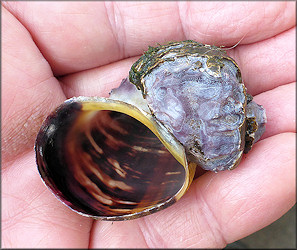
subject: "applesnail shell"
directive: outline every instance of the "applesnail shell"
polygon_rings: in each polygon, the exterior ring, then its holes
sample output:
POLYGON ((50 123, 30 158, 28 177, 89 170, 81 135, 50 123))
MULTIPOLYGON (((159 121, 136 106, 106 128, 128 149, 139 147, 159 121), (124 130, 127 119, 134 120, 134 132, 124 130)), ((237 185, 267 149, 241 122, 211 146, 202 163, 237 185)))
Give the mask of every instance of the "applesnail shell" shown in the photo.
POLYGON ((252 96, 246 93, 246 89, 242 81, 240 70, 235 61, 220 48, 187 40, 149 48, 133 65, 129 73, 129 78, 124 79, 119 87, 111 91, 109 98, 93 97, 75 97, 67 100, 49 115, 43 123, 37 136, 35 147, 38 170, 46 186, 65 204, 80 214, 98 219, 109 220, 124 220, 136 218, 152 213, 169 206, 182 197, 191 183, 197 166, 216 172, 228 169, 234 169, 239 163, 243 153, 247 153, 261 136, 265 129, 266 117, 264 108, 252 101, 252 96))

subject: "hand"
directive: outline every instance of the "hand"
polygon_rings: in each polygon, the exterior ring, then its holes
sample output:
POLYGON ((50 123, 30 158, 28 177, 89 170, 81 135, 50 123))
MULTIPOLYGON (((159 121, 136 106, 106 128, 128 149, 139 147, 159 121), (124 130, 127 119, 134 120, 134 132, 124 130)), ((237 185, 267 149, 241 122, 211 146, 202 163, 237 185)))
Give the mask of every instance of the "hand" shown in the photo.
POLYGON ((286 213, 295 203, 295 126, 296 120, 295 91, 296 71, 295 58, 295 2, 207 2, 128 2, 71 2, 2 2, 3 25, 2 146, 2 230, 3 247, 70 248, 129 247, 168 247, 221 248, 268 225, 286 213), (116 222, 95 221, 77 214, 59 202, 41 182, 35 162, 34 141, 42 121, 50 112, 67 98, 80 95, 89 96, 105 96, 125 78, 133 62, 151 45, 162 44, 172 40, 178 41, 189 39, 213 45, 231 47, 240 41, 239 45, 227 51, 239 64, 248 92, 255 96, 254 100, 265 107, 268 121, 264 136, 244 158, 236 170, 217 173, 208 172, 195 179, 186 195, 173 206, 152 215, 130 221, 116 222))

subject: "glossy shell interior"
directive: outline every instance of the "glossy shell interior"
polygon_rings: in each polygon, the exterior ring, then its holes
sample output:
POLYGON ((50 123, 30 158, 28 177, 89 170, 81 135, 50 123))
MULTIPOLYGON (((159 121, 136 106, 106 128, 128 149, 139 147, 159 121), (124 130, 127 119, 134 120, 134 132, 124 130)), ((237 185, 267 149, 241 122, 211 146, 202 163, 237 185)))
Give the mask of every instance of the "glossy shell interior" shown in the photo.
POLYGON ((50 115, 44 123, 36 140, 36 154, 38 169, 45 183, 59 199, 76 211, 84 215, 107 220, 124 220, 139 217, 154 212, 171 204, 180 198, 187 189, 194 174, 193 169, 189 171, 183 147, 161 126, 155 123, 150 115, 126 103, 103 98, 88 98, 80 97, 68 100, 50 115))

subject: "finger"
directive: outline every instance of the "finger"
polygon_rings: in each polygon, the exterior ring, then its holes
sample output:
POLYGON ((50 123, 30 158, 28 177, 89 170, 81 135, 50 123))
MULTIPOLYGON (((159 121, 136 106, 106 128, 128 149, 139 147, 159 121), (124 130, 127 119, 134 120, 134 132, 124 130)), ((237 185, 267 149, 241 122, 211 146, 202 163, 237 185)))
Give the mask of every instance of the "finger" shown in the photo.
MULTIPOLYGON (((296 65, 295 58, 295 28, 293 28, 277 36, 267 40, 246 46, 239 46, 233 50, 227 50, 228 54, 238 63, 241 70, 243 80, 249 94, 255 95, 275 88, 282 85, 296 81, 296 74, 295 70, 296 65)), ((91 96, 101 94, 107 95, 111 89, 119 85, 122 79, 126 77, 132 65, 139 57, 134 57, 123 60, 100 67, 68 75, 62 78, 64 84, 63 89, 67 97, 82 95, 91 96)))
POLYGON ((43 119, 58 103, 65 99, 65 97, 57 81, 53 76, 50 67, 32 40, 31 36, 27 31, 6 9, 2 7, 2 18, 3 36, 2 43, 3 49, 2 60, 2 94, 2 159, 4 163, 12 159, 29 150, 33 149, 35 137, 43 119))
POLYGON ((287 133, 268 138, 256 144, 256 148, 250 152, 248 157, 244 159, 238 168, 232 171, 221 172, 217 174, 213 173, 208 173, 195 180, 188 192, 182 199, 172 206, 152 215, 131 221, 119 222, 95 222, 92 233, 90 246, 94 248, 140 247, 189 248, 222 248, 228 243, 235 241, 252 233, 268 225, 277 219, 292 207, 295 202, 295 134, 287 133))
POLYGON ((295 25, 295 3, 244 3, 224 2, 220 3, 206 2, 193 3, 159 2, 106 2, 70 3, 58 2, 52 3, 46 2, 42 3, 36 2, 19 2, 11 4, 10 2, 6 4, 28 29, 42 52, 50 63, 56 75, 61 75, 75 72, 107 64, 127 57, 140 55, 148 46, 173 40, 193 39, 203 43, 222 45, 234 45, 245 35, 244 40, 250 43, 262 40, 271 37, 288 29, 295 25))
POLYGON ((18 4, 15 6, 11 6, 11 10, 17 15, 28 28, 39 45, 39 47, 52 66, 55 73, 61 75, 71 72, 75 72, 116 61, 125 57, 129 57, 132 53, 142 53, 142 49, 138 47, 140 33, 147 34, 144 39, 148 39, 145 45, 155 42, 154 33, 161 35, 161 31, 156 31, 152 28, 157 24, 168 29, 163 35, 163 40, 169 40, 173 39, 172 33, 176 31, 181 34, 180 30, 181 26, 178 24, 179 18, 176 11, 177 7, 175 3, 166 3, 166 8, 163 8, 164 3, 131 3, 91 2, 85 3, 73 2, 70 4, 65 2, 47 3, 42 3, 18 4), (140 20, 148 25, 139 26, 138 21, 140 20), (21 16, 23 12, 32 14, 29 16, 21 16), (170 26, 171 22, 179 25, 170 26), (152 36, 152 40, 147 38, 152 36), (139 31, 140 26, 142 31, 139 31))
POLYGON ((241 70, 243 81, 247 87, 248 93, 255 95, 282 85, 296 81, 296 44, 295 46, 296 26, 276 36, 254 44, 238 46, 233 50, 227 51, 235 60, 238 63, 241 70))
POLYGON ((234 45, 243 38, 241 44, 254 43, 272 37, 294 26, 296 17, 294 12, 291 8, 295 8, 295 3, 279 2, 223 2, 198 2, 195 1, 191 2, 179 2, 180 15, 183 26, 183 30, 186 37, 206 43, 210 44, 230 46, 234 45), (279 21, 283 23, 281 25, 279 21))
POLYGON ((57 81, 53 77, 49 66, 40 53, 26 30, 10 13, 2 8, 3 20, 3 91, 2 128, 2 155, 3 159, 2 174, 2 244, 6 247, 47 247, 55 245, 57 247, 66 246, 87 246, 89 237, 88 232, 90 228, 90 223, 83 222, 80 216, 74 217, 72 212, 57 201, 43 185, 37 172, 33 149, 36 133, 45 115, 52 110, 55 105, 65 98, 57 81), (83 232, 79 231, 75 228, 82 228, 83 232))
POLYGON ((204 187, 201 192, 210 209, 216 218, 224 239, 228 243, 238 240, 268 225, 279 218, 291 208, 296 202, 296 177, 295 160, 296 154, 295 149, 296 133, 284 133, 266 139, 256 144, 254 150, 245 156, 239 168, 230 175, 226 171, 221 177, 217 177, 205 185, 201 183, 204 187))
MULTIPOLYGON (((62 78, 61 79, 64 92, 68 98, 81 95, 84 96, 98 96, 107 97, 112 88, 117 88, 123 78, 127 77, 131 64, 137 59, 133 58, 129 58, 121 61, 97 68, 78 73, 72 74, 62 78)), ((286 132, 296 132, 296 106, 295 101, 296 83, 292 83, 288 84, 285 84, 257 95, 254 97, 254 101, 264 107, 266 111, 267 121, 265 132, 262 137, 263 138, 286 132)))
POLYGON ((132 64, 139 58, 138 57, 134 57, 126 59, 96 68, 68 75, 60 78, 62 88, 67 98, 70 98, 74 96, 97 96, 108 97, 109 92, 114 88, 118 87, 123 79, 127 77, 132 64))
POLYGON ((2 246, 5 248, 87 248, 89 241, 89 233, 92 222, 91 219, 81 216, 72 211, 57 200, 54 196, 43 184, 37 171, 34 153, 30 152, 12 163, 12 167, 8 168, 2 176, 2 246))

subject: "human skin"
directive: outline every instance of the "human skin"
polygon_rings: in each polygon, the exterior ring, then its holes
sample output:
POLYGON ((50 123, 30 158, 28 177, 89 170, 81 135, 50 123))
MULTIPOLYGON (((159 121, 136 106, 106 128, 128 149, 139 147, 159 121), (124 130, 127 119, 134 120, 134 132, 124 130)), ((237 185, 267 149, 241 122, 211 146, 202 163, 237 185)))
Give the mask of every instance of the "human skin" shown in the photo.
POLYGON ((222 248, 227 244, 240 239, 268 225, 279 218, 295 204, 295 165, 296 115, 295 92, 296 85, 295 42, 295 2, 102 2, 2 2, 2 247, 39 248, 118 248, 165 247, 222 248), (154 214, 130 221, 116 222, 97 221, 77 214, 65 206, 44 186, 38 173, 35 161, 34 142, 40 126, 47 115, 65 100, 73 96, 107 96, 109 91, 120 84, 121 80, 127 76, 131 66, 148 47, 173 40, 177 41, 189 39, 212 45, 231 47, 239 42, 238 46, 226 51, 239 65, 245 85, 256 102, 265 107, 268 121, 265 132, 261 139, 243 159, 235 170, 217 173, 207 172, 195 179, 187 193, 174 205, 154 214))

